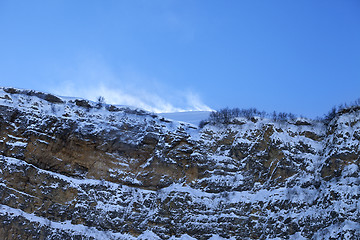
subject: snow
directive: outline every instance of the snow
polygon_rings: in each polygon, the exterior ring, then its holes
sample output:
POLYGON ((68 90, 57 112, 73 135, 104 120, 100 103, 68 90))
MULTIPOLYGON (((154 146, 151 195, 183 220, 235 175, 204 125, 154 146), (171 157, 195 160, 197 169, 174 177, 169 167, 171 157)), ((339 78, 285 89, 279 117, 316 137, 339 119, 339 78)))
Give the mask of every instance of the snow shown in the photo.
POLYGON ((303 237, 300 232, 298 232, 294 234, 289 236, 289 240, 307 240, 307 238, 303 237))
POLYGON ((183 112, 165 113, 159 113, 158 115, 165 117, 165 118, 177 121, 193 124, 193 125, 198 126, 200 122, 200 121, 205 120, 208 118, 211 112, 212 111, 187 111, 183 112))
POLYGON ((19 140, 26 140, 26 139, 18 137, 16 137, 10 134, 8 134, 8 137, 12 139, 19 140))
MULTIPOLYGON (((5 157, 2 159, 0 159, 0 162, 3 162, 8 165, 22 166, 26 166, 34 168, 39 172, 37 173, 43 173, 52 176, 52 177, 69 183, 71 187, 77 187, 80 185, 98 185, 102 184, 102 180, 90 179, 81 179, 70 177, 57 173, 46 170, 41 169, 31 164, 21 160, 15 158, 9 157, 5 157)), ((106 182, 109 184, 109 187, 116 187, 119 185, 111 182, 106 182)))
MULTIPOLYGON (((128 234, 115 233, 110 231, 100 231, 93 227, 88 227, 84 225, 80 224, 72 224, 71 221, 57 222, 25 212, 19 209, 12 208, 8 206, 0 204, 0 214, 3 215, 17 216, 22 217, 29 221, 33 223, 38 223, 42 226, 51 226, 51 228, 56 229, 62 230, 68 232, 76 234, 81 234, 86 236, 95 238, 96 240, 107 239, 129 239, 129 240, 133 239, 135 240, 136 238, 128 234)), ((152 237, 156 236, 155 234, 151 235, 150 233, 147 233, 147 236, 152 236, 152 237)), ((156 239, 155 237, 150 239, 156 239)), ((139 238, 142 239, 147 239, 145 238, 139 238)))
POLYGON ((154 233, 152 231, 146 230, 145 232, 140 235, 139 235, 137 239, 140 240, 147 240, 151 239, 156 240, 161 240, 161 238, 159 237, 154 233))
POLYGON ((314 235, 314 239, 331 239, 329 238, 336 239, 340 239, 341 233, 344 233, 344 237, 342 239, 350 240, 355 239, 351 236, 360 236, 360 223, 348 220, 343 221, 345 222, 332 224, 332 225, 321 230, 314 235), (355 232, 354 234, 349 234, 348 230, 351 230, 355 232))
POLYGON ((5 184, 4 183, 0 183, 0 187, 1 186, 5 188, 9 189, 18 193, 22 195, 23 195, 33 198, 37 198, 37 199, 39 198, 32 195, 19 191, 13 188, 9 187, 5 184))
POLYGON ((6 144, 11 146, 14 147, 26 147, 27 145, 27 143, 21 142, 7 142, 6 144))
POLYGON ((235 240, 235 237, 227 238, 220 237, 219 235, 211 235, 213 236, 208 239, 211 240, 235 240))
MULTIPOLYGON (((41 169, 24 161, 6 156, 0 160, 11 171, 21 171, 21 166, 34 169, 39 174, 46 174, 48 179, 62 182, 49 184, 48 188, 70 187, 75 188, 80 195, 88 197, 96 202, 95 209, 105 213, 117 211, 125 213, 127 217, 142 214, 147 216, 144 220, 144 225, 161 211, 155 207, 155 202, 165 204, 178 198, 185 201, 180 204, 187 204, 192 207, 201 206, 194 211, 189 210, 186 224, 200 226, 209 226, 213 228, 219 218, 228 219, 249 219, 249 217, 267 219, 278 219, 284 215, 294 221, 316 220, 333 212, 346 215, 352 209, 355 213, 342 223, 335 223, 319 231, 313 238, 340 238, 344 232, 344 239, 350 239, 349 230, 360 234, 360 224, 356 220, 360 204, 357 200, 359 189, 359 167, 355 159, 344 166, 341 176, 328 182, 323 181, 318 189, 313 186, 301 188, 301 183, 308 183, 321 180, 321 169, 329 157, 359 151, 359 144, 355 131, 360 128, 360 122, 354 121, 354 115, 344 114, 330 124, 337 124, 334 134, 328 136, 326 127, 318 122, 307 120, 311 125, 296 126, 292 123, 280 123, 258 118, 256 123, 241 118, 242 125, 221 125, 217 126, 207 125, 201 130, 190 125, 198 125, 199 121, 207 118, 210 112, 198 112, 164 113, 157 117, 147 112, 139 114, 128 112, 141 110, 118 105, 120 111, 112 112, 102 108, 85 109, 74 104, 75 98, 62 98, 64 104, 53 104, 37 97, 18 94, 7 94, 0 87, 0 105, 11 107, 15 106, 22 111, 29 113, 29 119, 33 119, 36 124, 29 125, 26 131, 35 133, 44 140, 36 139, 41 144, 47 144, 53 137, 37 130, 38 125, 47 125, 44 117, 52 116, 62 120, 71 120, 76 121, 78 133, 98 134, 102 132, 121 131, 126 132, 117 140, 132 144, 141 144, 145 132, 150 132, 158 136, 165 134, 198 142, 200 149, 196 149, 191 155, 193 161, 204 160, 206 168, 202 178, 186 184, 181 179, 167 187, 157 190, 148 190, 95 179, 80 179, 41 169), (272 187, 271 177, 264 183, 256 182, 250 190, 235 190, 248 183, 248 172, 245 167, 249 152, 260 144, 266 133, 271 133, 266 140, 274 144, 284 156, 284 160, 298 159, 290 166, 299 169, 298 173, 288 178, 282 186, 272 187), (237 160, 232 157, 230 148, 236 149, 243 145, 244 159, 237 160), (228 191, 214 192, 208 191, 201 186, 211 185, 227 187, 228 191), (338 200, 334 200, 328 205, 316 205, 335 192, 340 196, 338 200), (251 205, 256 210, 248 216, 240 208, 246 204, 251 205), (315 140, 305 136, 306 132, 316 134, 320 140, 315 140), (141 212, 136 214, 133 209, 134 204, 142 205, 141 212), (282 209, 278 208, 279 202, 293 207, 282 209), (145 201, 152 202, 150 207, 143 206, 145 201), (4 94, 11 95, 11 101, 4 98, 4 94), (131 126, 137 129, 133 132, 127 131, 131 126), (176 120, 169 122, 160 117, 176 120), (265 209, 273 206, 278 210, 265 209), (307 149, 303 151, 299 150, 299 146, 307 149), (219 141, 225 142, 222 146, 219 141)), ((22 216, 29 221, 51 226, 53 228, 87 235, 99 239, 162 239, 148 228, 137 238, 130 235, 98 230, 79 224, 73 224, 69 221, 56 222, 1 204, 0 215, 22 216)), ((115 159, 114 166, 120 167, 108 170, 111 177, 121 176, 124 182, 141 185, 134 174, 126 174, 126 169, 131 167, 134 159, 120 157, 112 153, 107 155, 115 159)), ((27 147, 26 139, 8 134, 8 140, 3 139, 9 147, 27 147)), ((31 194, 22 192, 8 186, 3 181, 0 186, 11 190, 13 194, 25 195, 34 198, 31 194)), ((87 200, 72 202, 75 208, 89 208, 87 200)), ((191 240, 195 238, 185 234, 179 237, 171 236, 171 240, 191 240)), ((151 157, 138 167, 144 170, 151 165, 153 158, 151 157)), ((306 239, 300 231, 288 237, 290 239, 306 239)), ((215 234, 211 236, 212 240, 227 239, 215 234)), ((176 160, 168 158, 166 164, 178 164, 176 160)), ((257 153, 261 161, 261 154, 266 153, 266 149, 257 153)), ((279 163, 275 161, 270 163, 269 169, 279 163)), ((169 148, 172 144, 164 144, 164 148, 169 148)), ((161 155, 161 150, 157 150, 155 154, 161 155)), ((124 215, 117 218, 123 221, 124 215)), ((50 133, 57 129, 48 129, 50 133)), ((180 147, 176 150, 188 150, 180 147)), ((97 104, 90 101, 91 106, 97 104)), ((182 211, 176 208, 172 211, 182 211)))
POLYGON ((170 240, 198 240, 186 234, 185 234, 180 237, 174 237, 174 236, 169 239, 170 240))

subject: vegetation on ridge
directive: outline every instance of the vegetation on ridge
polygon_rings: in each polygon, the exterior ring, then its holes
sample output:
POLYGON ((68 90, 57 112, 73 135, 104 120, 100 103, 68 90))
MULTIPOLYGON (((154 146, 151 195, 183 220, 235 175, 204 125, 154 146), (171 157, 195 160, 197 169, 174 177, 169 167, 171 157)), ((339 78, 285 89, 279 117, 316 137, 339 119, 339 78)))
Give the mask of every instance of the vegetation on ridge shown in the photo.
MULTIPOLYGON (((222 124, 226 124, 237 123, 236 118, 245 118, 248 120, 254 119, 256 117, 264 118, 268 118, 273 120, 277 122, 283 122, 296 119, 298 116, 292 113, 280 112, 276 112, 268 113, 264 111, 260 111, 255 108, 242 109, 238 108, 230 108, 226 107, 219 110, 211 112, 210 116, 205 120, 200 121, 199 126, 201 128, 208 124, 215 124, 219 123, 222 124)), ((340 114, 354 110, 360 109, 360 98, 355 101, 351 103, 340 104, 339 107, 335 106, 326 114, 322 117, 319 117, 314 120, 322 122, 327 126, 331 121, 333 119, 340 114)))

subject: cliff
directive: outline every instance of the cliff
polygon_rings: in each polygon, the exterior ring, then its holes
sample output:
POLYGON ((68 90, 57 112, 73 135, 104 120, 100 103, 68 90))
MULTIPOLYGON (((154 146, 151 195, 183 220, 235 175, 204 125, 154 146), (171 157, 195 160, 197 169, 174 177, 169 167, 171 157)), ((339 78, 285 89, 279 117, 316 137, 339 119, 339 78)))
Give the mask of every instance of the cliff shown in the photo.
POLYGON ((4 239, 357 239, 360 234, 360 186, 359 170, 360 108, 354 107, 343 110, 326 126, 322 122, 299 118, 293 121, 273 121, 265 118, 239 119, 231 124, 207 125, 201 129, 189 124, 169 120, 147 112, 133 108, 96 103, 81 99, 59 97, 51 94, 11 88, 0 88, 0 236, 4 239))

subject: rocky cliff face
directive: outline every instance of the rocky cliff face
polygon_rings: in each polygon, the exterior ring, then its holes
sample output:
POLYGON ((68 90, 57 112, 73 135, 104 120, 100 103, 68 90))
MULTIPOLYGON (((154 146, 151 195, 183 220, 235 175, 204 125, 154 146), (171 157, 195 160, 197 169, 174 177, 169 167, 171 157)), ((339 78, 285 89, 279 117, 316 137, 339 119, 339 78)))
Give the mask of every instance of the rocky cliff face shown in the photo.
POLYGON ((345 109, 326 126, 319 122, 301 119, 290 122, 276 122, 266 119, 255 118, 251 120, 239 119, 234 124, 213 126, 206 125, 202 130, 185 123, 173 122, 137 109, 93 103, 85 100, 58 97, 50 94, 7 88, 0 88, 0 233, 1 239, 360 239, 360 184, 359 171, 360 109, 356 108, 345 109))

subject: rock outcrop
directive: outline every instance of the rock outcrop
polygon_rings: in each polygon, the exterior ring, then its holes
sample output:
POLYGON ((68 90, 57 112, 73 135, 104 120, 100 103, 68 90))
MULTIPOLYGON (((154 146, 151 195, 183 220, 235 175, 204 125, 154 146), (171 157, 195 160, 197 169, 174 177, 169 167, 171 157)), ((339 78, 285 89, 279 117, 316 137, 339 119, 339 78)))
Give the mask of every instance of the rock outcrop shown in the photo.
POLYGON ((232 124, 224 125, 207 125, 201 129, 188 124, 171 121, 137 109, 96 103, 82 99, 63 98, 49 94, 11 88, 0 88, 0 233, 1 239, 357 239, 360 234, 360 183, 359 170, 360 110, 354 107, 340 113, 326 126, 321 122, 301 119, 284 122, 275 122, 269 119, 255 118, 251 120, 239 119, 232 124))

